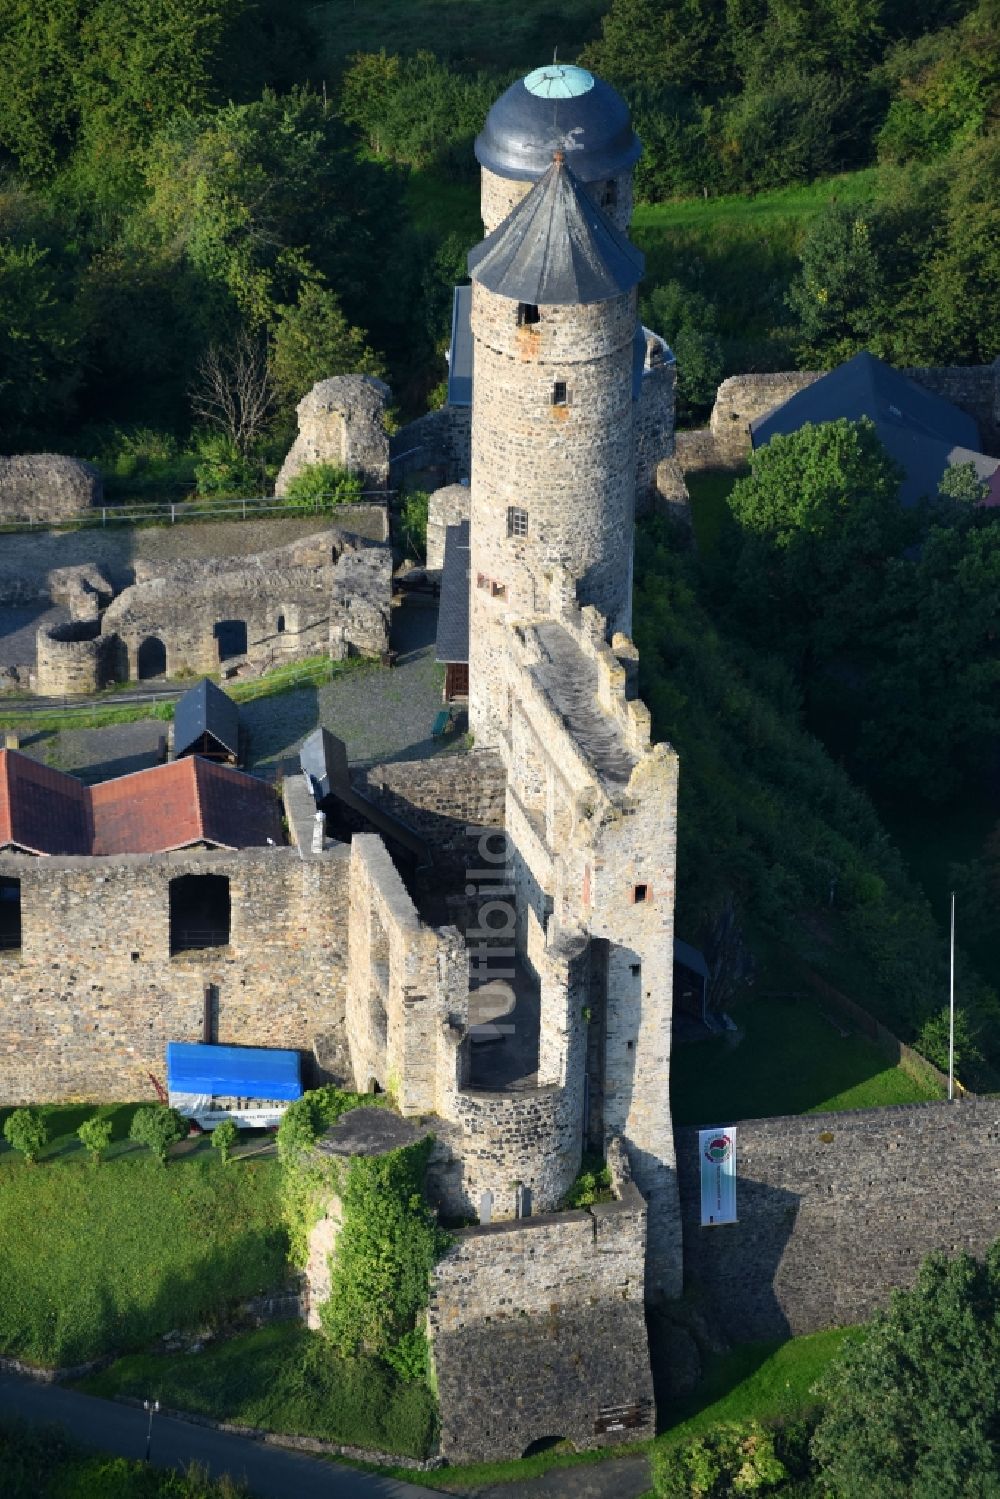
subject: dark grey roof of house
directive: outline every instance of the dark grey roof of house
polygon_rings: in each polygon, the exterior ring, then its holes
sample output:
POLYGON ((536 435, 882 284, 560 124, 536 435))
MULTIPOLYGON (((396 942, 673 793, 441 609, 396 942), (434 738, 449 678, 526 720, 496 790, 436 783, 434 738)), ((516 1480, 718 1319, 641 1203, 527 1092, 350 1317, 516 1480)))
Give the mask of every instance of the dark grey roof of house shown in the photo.
POLYGON ((446 527, 445 549, 440 588, 436 660, 448 664, 467 663, 469 659, 470 578, 469 573, 470 524, 467 519, 459 524, 446 527))
POLYGON ((861 352, 750 425, 753 446, 760 449, 774 434, 788 435, 808 423, 819 424, 843 418, 854 421, 866 416, 872 421, 886 450, 905 469, 899 497, 905 508, 916 504, 922 497, 935 495, 940 477, 949 464, 976 460, 981 445, 976 422, 956 405, 932 393, 870 353, 861 352))
POLYGON ((604 301, 630 291, 643 276, 644 258, 591 199, 566 162, 557 156, 537 183, 498 228, 469 254, 468 262, 471 278, 491 291, 516 301, 539 305, 577 305, 604 301))
POLYGON ((206 677, 183 695, 176 704, 174 720, 174 752, 177 757, 197 742, 207 733, 223 748, 234 755, 238 755, 240 715, 238 705, 214 683, 206 677))
POLYGON ((475 145, 475 155, 482 166, 499 175, 518 180, 535 180, 546 171, 555 149, 563 149, 571 156, 575 173, 585 183, 613 177, 633 165, 641 153, 641 143, 633 131, 627 104, 608 84, 581 69, 560 64, 536 70, 510 87, 491 108, 475 145))
POLYGON ((355 787, 351 779, 345 743, 324 727, 318 727, 303 742, 299 751, 300 766, 308 781, 318 807, 325 808, 333 803, 339 803, 366 819, 378 832, 395 841, 417 857, 421 864, 429 867, 433 861, 428 845, 415 830, 355 787))
POLYGON ((452 333, 449 358, 448 401, 449 406, 469 407, 472 403, 473 368, 473 342, 471 330, 471 285, 462 285, 454 287, 452 333))

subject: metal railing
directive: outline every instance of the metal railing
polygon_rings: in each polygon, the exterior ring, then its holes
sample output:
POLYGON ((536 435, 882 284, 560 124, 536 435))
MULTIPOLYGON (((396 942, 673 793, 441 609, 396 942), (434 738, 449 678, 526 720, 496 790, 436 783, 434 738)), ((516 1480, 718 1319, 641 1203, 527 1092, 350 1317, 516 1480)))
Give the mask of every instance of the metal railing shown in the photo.
MULTIPOLYGON (((246 520, 270 515, 288 517, 299 515, 348 513, 358 508, 356 502, 338 503, 332 493, 319 496, 307 503, 282 502, 274 496, 235 498, 218 502, 188 501, 94 506, 58 519, 7 521, 0 523, 0 533, 10 533, 105 527, 109 525, 150 523, 173 524, 190 521, 235 518, 246 520)), ((394 490, 362 491, 359 498, 365 508, 386 508, 394 490)))

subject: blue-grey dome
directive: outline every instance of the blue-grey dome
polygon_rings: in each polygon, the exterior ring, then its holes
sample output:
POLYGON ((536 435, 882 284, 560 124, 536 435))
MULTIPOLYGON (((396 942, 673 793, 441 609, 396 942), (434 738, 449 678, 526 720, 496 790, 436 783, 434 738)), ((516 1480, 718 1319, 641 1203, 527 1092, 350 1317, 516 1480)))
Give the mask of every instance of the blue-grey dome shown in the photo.
POLYGON ((629 168, 639 157, 642 145, 633 130, 627 104, 613 88, 585 70, 566 64, 554 64, 537 69, 511 86, 492 107, 474 147, 480 165, 498 175, 519 180, 536 180, 550 167, 554 150, 563 149, 576 177, 585 182, 608 179, 629 168))

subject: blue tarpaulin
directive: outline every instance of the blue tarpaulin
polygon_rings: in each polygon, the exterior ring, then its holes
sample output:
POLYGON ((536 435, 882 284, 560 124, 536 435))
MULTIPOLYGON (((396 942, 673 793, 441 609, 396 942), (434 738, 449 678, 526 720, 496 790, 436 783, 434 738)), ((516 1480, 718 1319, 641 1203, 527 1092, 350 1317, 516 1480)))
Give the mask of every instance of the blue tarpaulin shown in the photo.
POLYGON ((167 1046, 167 1082, 170 1093, 280 1100, 296 1100, 302 1095, 299 1055, 296 1051, 170 1042, 167 1046))

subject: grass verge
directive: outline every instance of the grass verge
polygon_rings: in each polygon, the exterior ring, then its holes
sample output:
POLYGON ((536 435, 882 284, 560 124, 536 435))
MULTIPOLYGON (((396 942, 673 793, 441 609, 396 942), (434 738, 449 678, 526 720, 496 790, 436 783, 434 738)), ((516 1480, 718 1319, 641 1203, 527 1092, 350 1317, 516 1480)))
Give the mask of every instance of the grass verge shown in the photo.
POLYGON ((0 1493, 7 1499, 250 1499, 245 1486, 226 1477, 213 1483, 197 1465, 192 1465, 183 1473, 156 1470, 146 1464, 87 1451, 74 1444, 59 1427, 38 1427, 7 1418, 0 1418, 0 1493))
POLYGON ((674 1050, 671 1083, 672 1112, 676 1124, 709 1126, 727 1120, 878 1107, 933 1100, 942 1096, 937 1086, 887 1062, 877 1045, 857 1033, 842 1034, 845 1027, 837 1016, 827 1017, 820 1003, 811 996, 789 999, 756 996, 731 1007, 733 1018, 741 1028, 741 1037, 728 1035, 679 1046, 674 1050))
MULTIPOLYGON (((172 1328, 215 1319, 235 1302, 283 1283, 286 1272, 287 1239, 278 1203, 278 1163, 272 1159, 241 1159, 226 1167, 202 1150, 163 1169, 137 1147, 124 1147, 125 1109, 115 1117, 118 1149, 97 1169, 52 1140, 40 1164, 29 1166, 7 1149, 0 1157, 0 1352, 42 1365, 72 1365, 112 1351, 139 1347, 172 1328)), ((76 1122, 96 1111, 85 1107, 76 1122)))
POLYGON ((107 1369, 88 1377, 78 1387, 91 1394, 107 1397, 122 1395, 158 1399, 166 1405, 262 1429, 307 1436, 415 1457, 425 1457, 433 1445, 436 1428, 436 1400, 425 1384, 404 1382, 379 1359, 341 1359, 321 1337, 295 1324, 279 1324, 235 1337, 208 1347, 199 1354, 138 1354, 123 1358, 107 1369))

